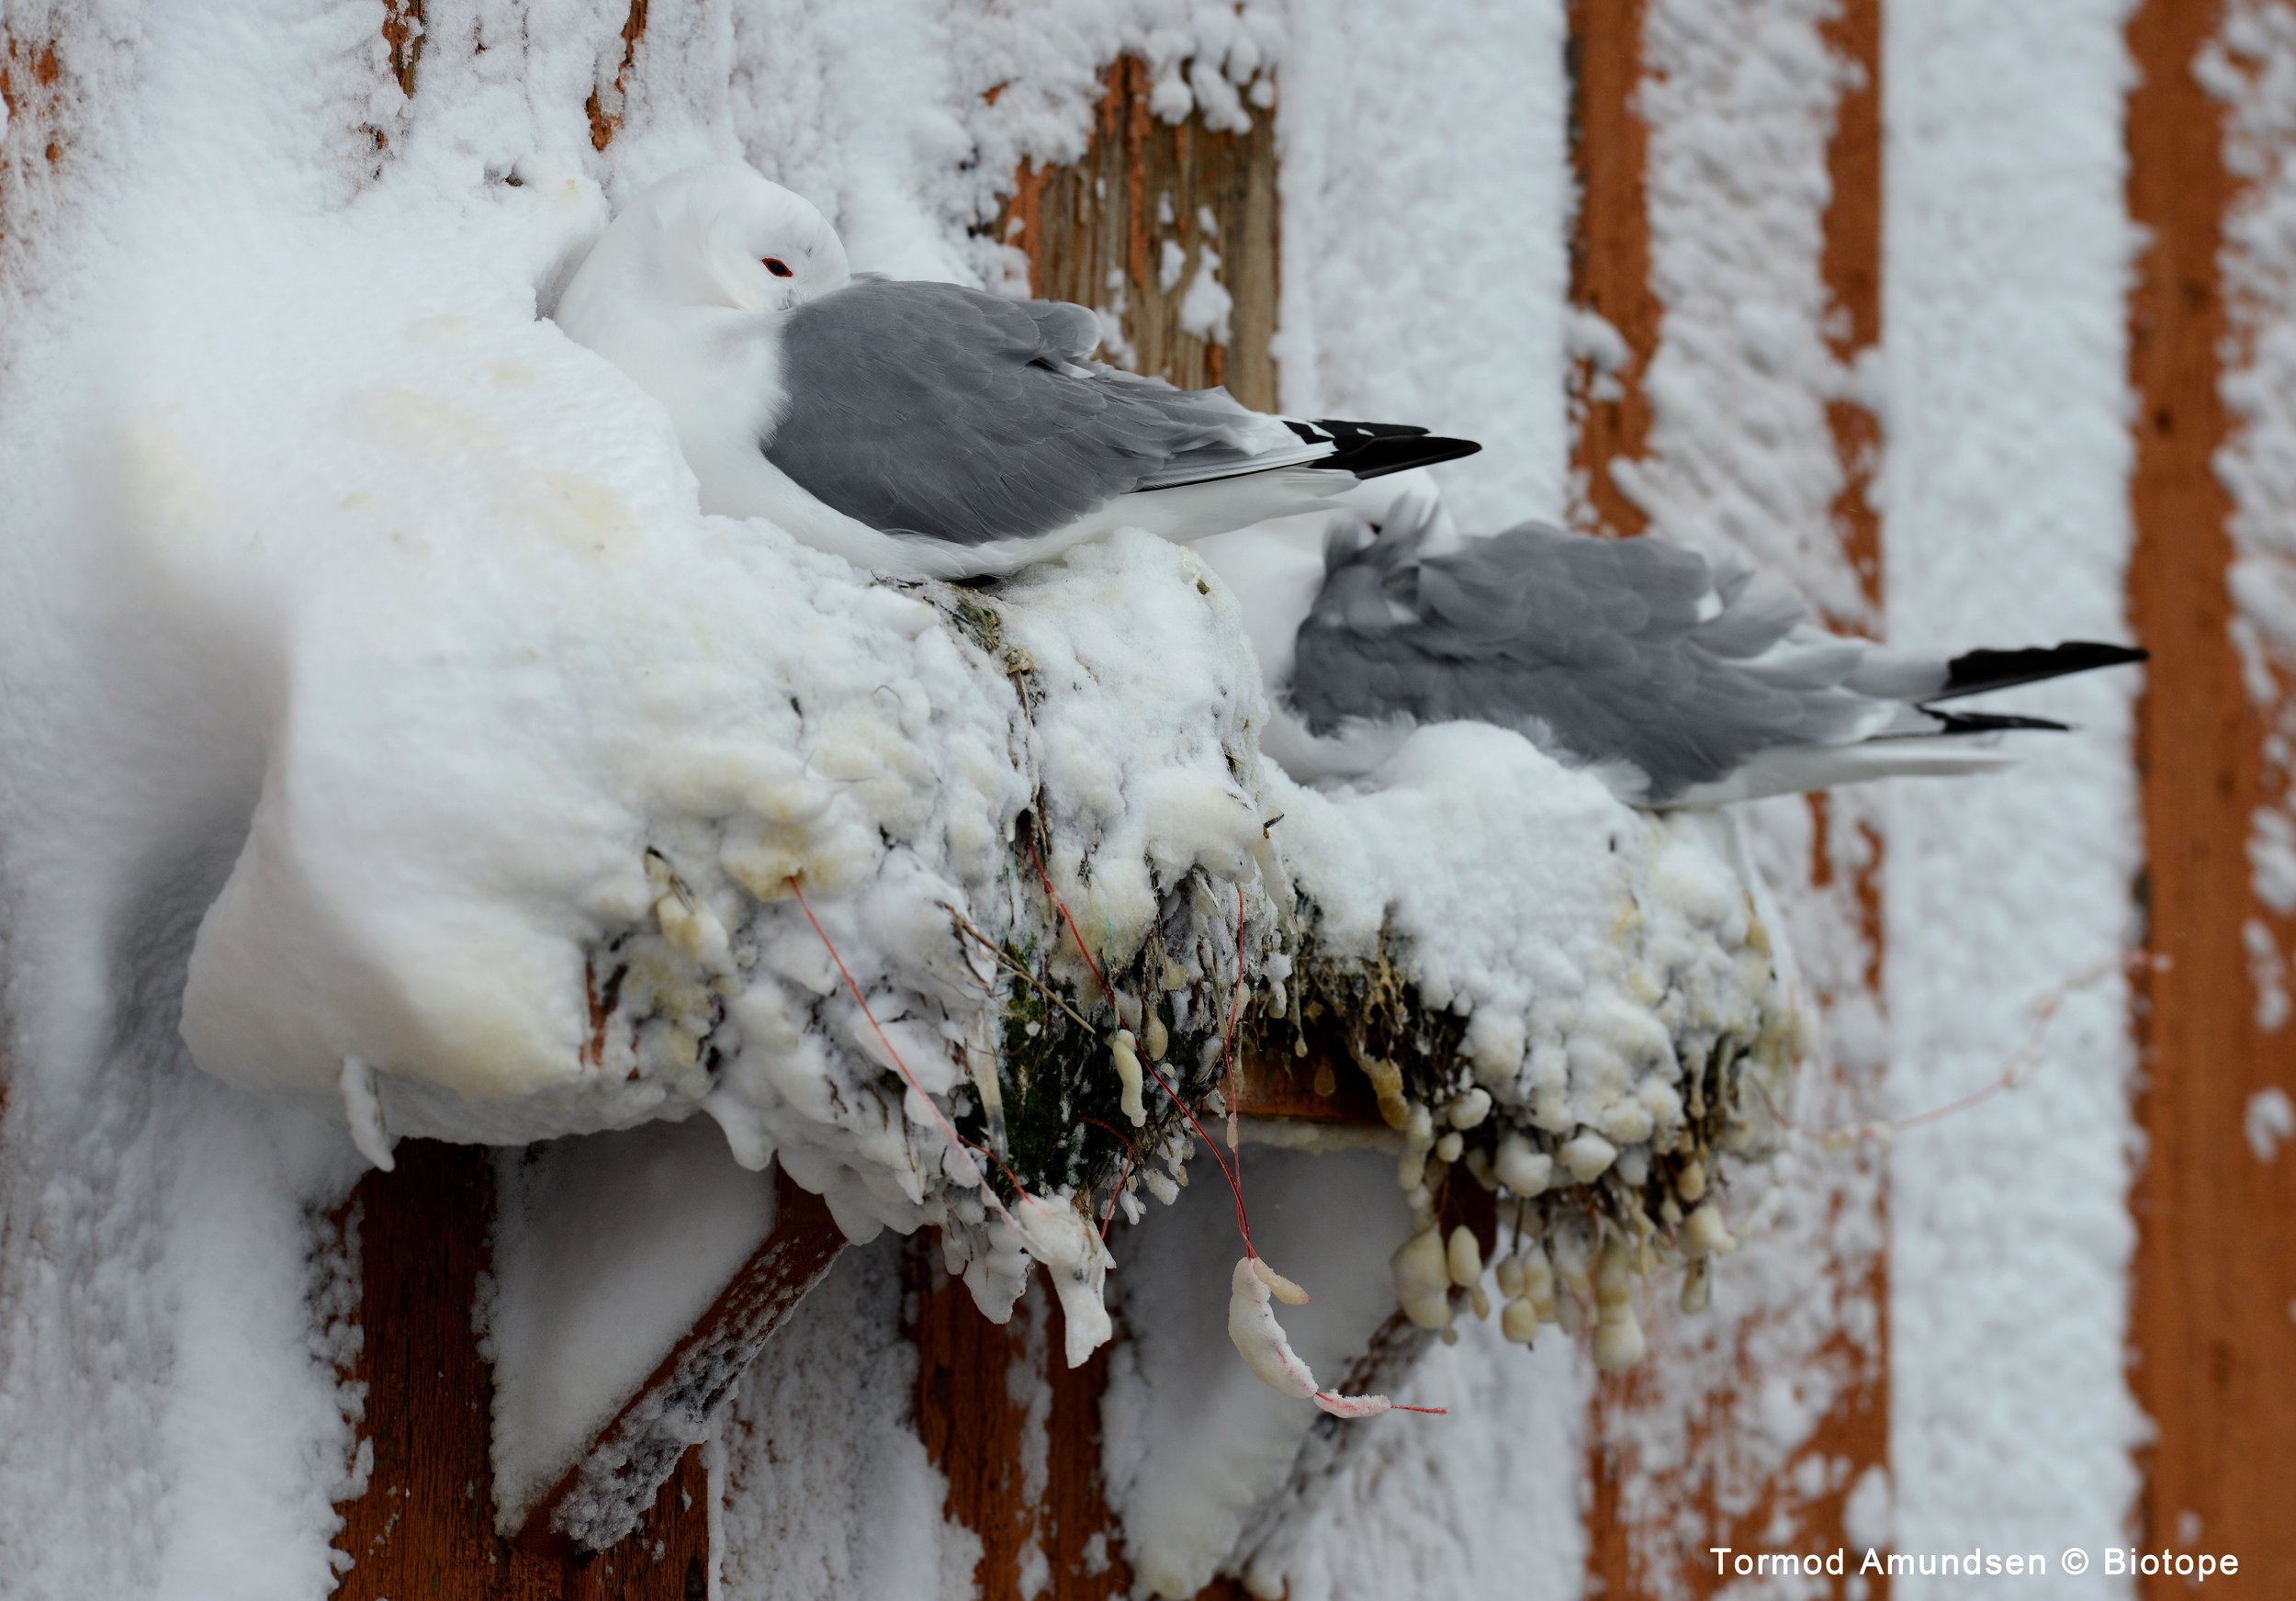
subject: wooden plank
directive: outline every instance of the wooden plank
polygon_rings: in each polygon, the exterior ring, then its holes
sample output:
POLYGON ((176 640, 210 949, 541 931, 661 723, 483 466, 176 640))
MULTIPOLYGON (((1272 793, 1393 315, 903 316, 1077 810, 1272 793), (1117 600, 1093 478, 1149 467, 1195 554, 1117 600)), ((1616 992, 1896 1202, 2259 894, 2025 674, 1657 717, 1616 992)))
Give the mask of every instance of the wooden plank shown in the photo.
MULTIPOLYGON (((569 1513, 606 1505, 650 1506, 688 1452, 685 1436, 687 1421, 716 1411, 787 1315, 831 1267, 846 1243, 825 1203, 776 1170, 777 1202, 771 1232, 595 1439, 529 1512, 514 1539, 523 1549, 582 1561, 590 1551, 566 1532, 569 1513)), ((662 1245, 674 1247, 674 1224, 662 1245)))
POLYGON ((1603 317, 1623 339, 1629 359, 1622 371, 1599 375, 1582 359, 1572 373, 1573 410, 1577 429, 1574 455, 1593 530, 1615 536, 1638 535, 1648 527, 1648 517, 1612 480, 1609 464, 1644 455, 1652 416, 1639 380, 1657 347, 1660 306, 1650 281, 1650 234, 1643 182, 1649 133, 1635 102, 1640 81, 1645 0, 1570 0, 1567 52, 1570 89, 1571 154, 1580 199, 1570 247, 1572 304, 1603 317))
POLYGON ((1108 68, 1093 139, 1080 161, 1054 167, 1021 166, 1013 195, 993 226, 993 235, 1028 256, 1032 293, 1097 308, 1121 326, 1123 349, 1111 343, 1103 354, 1133 370, 1164 377, 1185 389, 1224 384, 1242 403, 1270 412, 1276 407, 1277 376, 1271 347, 1277 309, 1278 231, 1273 112, 1258 111, 1244 134, 1211 130, 1199 112, 1177 123, 1164 122, 1151 111, 1147 64, 1128 55, 1108 68), (1185 329, 1181 310, 1207 245, 1219 259, 1218 277, 1232 298, 1230 338, 1218 343, 1185 329), (1180 275, 1167 284, 1166 256, 1177 251, 1180 275))
POLYGON ((907 1332, 918 1353, 915 1421, 929 1459, 948 1480, 947 1514, 979 1536, 984 1549, 974 1576, 980 1595, 992 1601, 1025 1595, 1024 1576, 1038 1560, 1060 1601, 1105 1601, 1129 1594, 1131 1583, 1114 1516, 1106 1503, 1100 1470, 1100 1406, 1111 1348, 1105 1346, 1080 1368, 1067 1368, 1051 1298, 1038 1275, 1007 1325, 994 1325, 980 1314, 962 1281, 945 1273, 937 1240, 920 1231, 906 1253, 912 1309, 907 1332))
POLYGON ((369 1173, 355 1191, 343 1223, 359 1263, 361 1348, 348 1377, 366 1389, 359 1438, 373 1458, 365 1494, 338 1507, 344 1525, 334 1543, 353 1562, 335 1594, 343 1601, 643 1601, 705 1595, 708 1571, 708 1488, 698 1451, 684 1452, 665 1493, 636 1530, 609 1550, 588 1562, 520 1550, 496 1533, 489 1447, 490 1381, 471 1327, 471 1310, 485 1261, 493 1187, 491 1150, 425 1141, 401 1141, 394 1173, 369 1173))
MULTIPOLYGON (((1768 1531, 1787 1516, 1796 1550, 1844 1544, 1843 1505, 1860 1471, 1888 1460, 1886 1339, 1852 1337, 1846 1321, 1805 1359, 1827 1371, 1829 1405, 1795 1456, 1847 1464, 1814 1490, 1774 1471, 1752 1485, 1742 1482, 1762 1454, 1741 1449, 1748 1398, 1768 1376, 1754 1360, 1766 1314, 1758 1312, 1722 1337, 1728 1375, 1721 1387, 1692 1397, 1662 1367, 1684 1356, 1660 1336, 1646 1367, 1601 1381, 1590 1431, 1590 1579, 1606 1596, 1712 1595, 1721 1587, 1705 1547, 1770 1550, 1768 1531), (1687 1403, 1694 1407, 1680 1454, 1654 1456, 1638 1420, 1687 1403)), ((1574 300, 1605 317, 1625 339, 1629 361, 1595 396, 1580 370, 1576 457, 1596 532, 1639 534, 1649 520, 1615 489, 1609 464, 1646 453, 1652 415, 1638 379, 1657 353, 1662 307, 1650 280, 1650 225, 1644 167, 1649 136, 1634 103, 1644 77, 1644 5, 1581 0, 1570 8, 1574 158, 1582 190, 1572 251, 1574 300)), ((1827 46, 1857 74, 1841 95, 1827 154, 1832 188, 1818 266, 1838 314, 1829 335, 1836 359, 1849 365, 1881 338, 1881 0, 1848 0, 1822 28, 1827 46)), ((1867 957, 1852 982, 1877 995, 1881 981, 1880 841, 1869 823, 1824 796, 1812 796, 1813 850, 1807 895, 1847 897, 1867 957), (1829 834, 1843 826, 1863 831, 1863 864, 1847 882, 1839 881, 1829 834)), ((1869 491, 1880 442, 1878 420, 1845 398, 1831 399, 1826 411, 1846 479, 1831 514, 1874 613, 1879 610, 1881 528, 1869 491)), ((1883 1257, 1828 1265, 1843 1304, 1886 1305, 1883 1257)), ((1878 1184, 1846 1186, 1830 1203, 1881 1208, 1878 1184)), ((1861 627, 1865 616, 1828 618, 1834 626, 1861 627)), ((1884 1578, 1863 1593, 1876 1599, 1887 1594, 1884 1578)))
MULTIPOLYGON (((2143 982, 2134 1021, 2144 1076, 2138 1108, 2147 1148, 2135 1189, 2134 1389, 2157 1431, 2143 1460, 2140 1545, 2150 1550, 2188 1546, 2238 1554, 2247 1592, 2296 1595, 2296 1528, 2286 1514, 2296 1471, 2296 1166, 2253 1160, 2241 1136, 2248 1098, 2291 1077, 2296 1047, 2257 1025, 2240 931, 2257 906, 2245 847, 2254 809, 2268 797, 2264 719, 2245 692, 2229 633, 2230 500, 2212 462, 2233 425, 2218 387, 2231 324, 2219 265, 2224 217, 2240 192, 2224 159, 2223 109, 2193 74, 2195 59, 2219 22, 2219 7, 2150 0, 2129 21, 2127 39, 2140 73, 2128 103, 2129 209, 2148 240, 2131 299, 2131 379, 2138 398, 2132 497, 2137 536, 2128 581, 2137 636, 2153 654, 2138 711, 2138 756, 2147 866, 2144 887, 2148 950, 2174 964, 2143 982)), ((2185 1595, 2184 1580, 2144 1580, 2147 1596, 2185 1595)))

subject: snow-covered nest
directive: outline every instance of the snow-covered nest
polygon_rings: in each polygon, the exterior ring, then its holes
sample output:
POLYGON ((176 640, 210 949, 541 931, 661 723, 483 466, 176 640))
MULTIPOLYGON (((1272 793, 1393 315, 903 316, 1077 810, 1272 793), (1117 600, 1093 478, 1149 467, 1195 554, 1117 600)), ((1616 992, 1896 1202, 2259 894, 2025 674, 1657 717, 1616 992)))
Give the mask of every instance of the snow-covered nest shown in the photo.
MULTIPOLYGON (((1777 1064, 1783 1032, 1769 949, 1731 851, 1703 824, 1639 816, 1507 733, 1429 728, 1362 795, 1305 793, 1259 761, 1262 691, 1232 598, 1187 551, 1127 534, 987 591, 886 586, 760 524, 705 517, 660 409, 538 314, 605 214, 596 186, 535 162, 477 168, 467 157, 345 195, 294 170, 180 186, 157 163, 120 239, 73 287, 111 310, 29 354, 17 378, 51 400, 16 442, 23 459, 73 460, 21 508, 25 589, 87 619, 67 654, 87 692, 50 800, 76 800, 73 772, 146 774, 108 801, 107 857, 219 884, 191 950, 181 1025, 197 1064, 222 1079, 343 1118, 372 1159, 409 1134, 512 1144, 709 1112, 748 1165, 778 1159, 854 1236, 934 1225, 987 1313, 1004 1315, 1032 1257, 1057 1265, 1075 1359, 1105 1335, 1100 1231, 1114 1182, 1168 1193, 1193 1134, 1172 1096, 1206 1109, 1250 1030, 1280 1044, 1295 1015, 1373 1069, 1406 1143, 1404 1186, 1427 1215, 1444 1163, 1506 1185, 1566 1237, 1698 1240, 1696 1178, 1750 1118, 1738 1063, 1777 1064), (300 264, 291 285, 244 271, 251 240, 300 264)), ((1424 1247, 1401 1270, 1417 1315, 1433 1318, 1424 1247)))
MULTIPOLYGON (((981 1186, 1052 1201, 1030 1243, 1097 1302, 1091 1194, 1127 1162, 1154 1188, 1187 1150, 1187 1128, 1152 1084, 1132 1122, 1091 950, 1143 1055, 1199 1102, 1218 1080, 1232 998, 1280 1014, 1288 926, 1310 942, 1302 1001, 1417 991, 1402 1031, 1430 1042, 1411 1092, 1457 1124, 1491 1098, 1493 1171, 1521 1191, 1545 1155, 1588 1178, 1596 1138, 1625 1152, 1606 1195, 1676 1172, 1679 1142, 1714 1138, 1733 1109, 1700 1096, 1767 1029, 1769 967, 1743 886, 1692 826, 1638 817, 1508 735, 1461 727, 1421 734, 1378 793, 1334 798, 1297 791, 1256 758, 1261 692, 1232 599, 1187 551, 1124 536, 988 592, 886 587, 762 525, 703 517, 661 413, 621 376, 535 317, 537 297, 599 222, 595 191, 540 175, 474 201, 456 249, 409 259, 388 189, 329 218, 301 246, 331 265, 289 318, 252 288, 219 291, 199 318, 139 329, 138 394, 108 396, 107 473, 80 502, 87 541, 207 676, 203 787, 256 793, 251 828, 193 949, 182 1018, 196 1059, 222 1078, 344 1113, 374 1156, 403 1134, 514 1144, 709 1111, 746 1163, 780 1159, 856 1236, 933 1223, 992 1316, 1018 1292, 1024 1244, 981 1186), (182 404, 215 372, 262 374, 220 408, 182 404)), ((1396 1059, 1364 1013, 1345 1043, 1370 1062, 1396 1059)))

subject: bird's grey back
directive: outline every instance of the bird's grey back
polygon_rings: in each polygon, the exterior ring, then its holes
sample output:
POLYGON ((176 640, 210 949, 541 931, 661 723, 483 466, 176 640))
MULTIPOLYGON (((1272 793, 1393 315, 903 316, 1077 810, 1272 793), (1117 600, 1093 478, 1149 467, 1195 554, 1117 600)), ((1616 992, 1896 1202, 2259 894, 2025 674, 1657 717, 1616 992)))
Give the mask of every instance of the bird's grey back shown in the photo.
POLYGON ((782 319, 782 356, 789 402, 762 450, 770 461, 816 499, 872 527, 965 545, 1041 534, 1064 526, 1117 496, 1149 486, 1178 462, 1244 461, 1254 453, 1245 441, 1265 423, 1220 390, 1187 391, 1091 362, 1100 334, 1096 315, 1078 305, 1016 300, 952 285, 867 279, 791 310, 782 319))
POLYGON ((1439 557, 1420 556, 1424 528, 1392 524, 1368 542, 1334 535, 1321 591, 1297 637, 1289 702, 1314 733, 1332 736, 1352 722, 1477 720, 1525 728, 1582 762, 1627 762, 1648 777, 1647 801, 1659 802, 1728 773, 1762 749, 1848 738, 1874 704, 1840 685, 1859 660, 1856 641, 1820 644, 1758 660, 1796 629, 1803 609, 1790 595, 1757 593, 1747 571, 1716 572, 1696 553, 1648 538, 1601 540, 1528 524, 1439 557))

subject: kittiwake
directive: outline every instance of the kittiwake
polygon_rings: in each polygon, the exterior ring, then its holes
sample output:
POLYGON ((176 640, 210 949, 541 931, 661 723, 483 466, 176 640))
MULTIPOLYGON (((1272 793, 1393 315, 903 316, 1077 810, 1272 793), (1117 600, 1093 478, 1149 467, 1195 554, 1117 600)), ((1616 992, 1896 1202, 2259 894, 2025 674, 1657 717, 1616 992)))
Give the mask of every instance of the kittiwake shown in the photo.
POLYGON ((2139 648, 2087 641, 1939 656, 1897 650, 1817 627, 1796 595, 1739 564, 1719 564, 1659 538, 1598 539, 1529 522, 1487 537, 1459 539, 1431 488, 1407 482, 1376 524, 1356 511, 1242 531, 1197 547, 1239 599, 1273 710, 1261 748, 1300 782, 1354 778, 1373 772, 1419 725, 1468 719, 1514 728, 1559 759, 1596 771, 1625 801, 1650 807, 1710 806, 1890 775, 1965 773, 2008 764, 2002 734, 2065 726, 2036 717, 1948 709, 1958 698, 2146 659, 2139 648))
POLYGON ((839 237, 811 203, 737 163, 692 168, 655 185, 613 220, 566 287, 553 315, 565 333, 612 361, 666 407, 708 513, 768 518, 799 538, 877 570, 915 579, 1001 575, 1126 525, 1184 541, 1326 505, 1364 479, 1469 455, 1479 446, 1406 425, 1285 419, 1250 412, 1219 389, 1190 392, 1095 361, 1099 319, 1083 306, 1007 298, 948 283, 897 281, 851 272, 839 237))

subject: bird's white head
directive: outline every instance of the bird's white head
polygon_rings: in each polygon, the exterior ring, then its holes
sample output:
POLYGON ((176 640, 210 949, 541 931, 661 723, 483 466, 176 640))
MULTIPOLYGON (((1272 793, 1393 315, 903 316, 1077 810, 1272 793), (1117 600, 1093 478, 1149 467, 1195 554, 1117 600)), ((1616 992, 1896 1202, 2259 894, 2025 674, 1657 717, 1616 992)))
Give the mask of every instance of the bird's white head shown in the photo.
POLYGON ((613 220, 568 288, 568 300, 580 299, 584 289, 612 286, 614 291, 677 303, 757 312, 782 310, 847 286, 850 276, 844 247, 829 223, 810 202, 738 163, 690 168, 651 186, 613 220))

